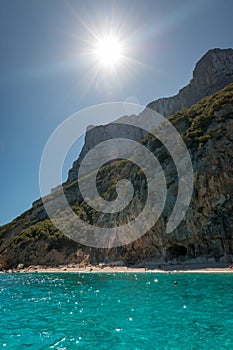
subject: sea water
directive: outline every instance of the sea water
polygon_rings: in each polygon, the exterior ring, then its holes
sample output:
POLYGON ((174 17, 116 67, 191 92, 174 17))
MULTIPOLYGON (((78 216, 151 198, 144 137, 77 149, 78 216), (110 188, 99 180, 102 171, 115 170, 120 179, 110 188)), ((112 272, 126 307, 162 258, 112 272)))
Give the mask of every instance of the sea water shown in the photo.
POLYGON ((0 274, 0 348, 7 349, 63 349, 107 350, 130 349, 135 350, 156 349, 231 349, 233 345, 233 274, 209 274, 185 273, 175 274, 151 273, 62 273, 0 274), (176 280, 177 284, 172 283, 176 280))

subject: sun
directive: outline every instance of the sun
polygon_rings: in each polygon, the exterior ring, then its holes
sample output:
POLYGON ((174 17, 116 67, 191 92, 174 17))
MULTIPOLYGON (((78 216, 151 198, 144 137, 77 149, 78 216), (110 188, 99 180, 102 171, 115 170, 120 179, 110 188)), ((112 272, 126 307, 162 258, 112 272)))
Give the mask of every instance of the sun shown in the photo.
POLYGON ((121 43, 118 38, 111 35, 109 35, 97 40, 95 52, 96 58, 99 64, 104 67, 107 68, 113 68, 120 64, 123 56, 123 48, 121 43))

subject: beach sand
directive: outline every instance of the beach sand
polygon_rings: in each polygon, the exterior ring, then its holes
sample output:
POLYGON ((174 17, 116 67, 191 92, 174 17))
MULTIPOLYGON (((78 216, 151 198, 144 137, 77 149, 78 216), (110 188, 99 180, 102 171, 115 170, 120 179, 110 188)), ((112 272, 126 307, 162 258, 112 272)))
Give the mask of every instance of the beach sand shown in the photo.
POLYGON ((6 273, 45 273, 43 272, 50 273, 70 272, 74 273, 96 273, 94 272, 109 273, 123 272, 132 273, 144 272, 152 273, 182 273, 186 272, 195 273, 233 273, 233 265, 228 263, 217 263, 195 264, 179 264, 173 265, 167 264, 155 265, 148 263, 143 265, 119 266, 113 266, 98 264, 100 265, 94 265, 82 266, 71 264, 57 267, 41 266, 34 266, 24 267, 2 271, 6 273))

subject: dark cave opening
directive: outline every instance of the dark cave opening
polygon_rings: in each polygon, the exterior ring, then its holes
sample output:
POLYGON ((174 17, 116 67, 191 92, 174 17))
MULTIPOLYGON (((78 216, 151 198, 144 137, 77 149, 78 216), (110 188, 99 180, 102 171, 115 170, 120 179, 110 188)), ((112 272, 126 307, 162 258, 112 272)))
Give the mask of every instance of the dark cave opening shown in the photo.
POLYGON ((168 260, 172 260, 172 259, 184 257, 187 253, 187 249, 186 247, 181 245, 176 245, 176 244, 171 246, 166 249, 166 256, 168 260))

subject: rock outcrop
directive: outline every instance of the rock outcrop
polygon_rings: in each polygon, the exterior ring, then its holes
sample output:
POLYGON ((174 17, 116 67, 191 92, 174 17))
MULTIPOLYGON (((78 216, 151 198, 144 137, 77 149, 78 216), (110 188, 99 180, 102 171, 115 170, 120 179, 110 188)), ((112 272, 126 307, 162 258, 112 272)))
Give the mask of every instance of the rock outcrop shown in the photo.
POLYGON ((220 49, 216 48, 208 51, 197 63, 193 72, 193 77, 188 85, 180 90, 177 95, 171 97, 159 99, 148 104, 148 107, 155 110, 165 116, 171 115, 191 106, 205 96, 209 96, 232 82, 233 82, 233 49, 220 49))
POLYGON ((114 138, 114 137, 131 139, 137 141, 142 140, 146 133, 142 129, 128 126, 126 129, 125 125, 119 124, 110 123, 110 124, 88 127, 85 136, 85 141, 78 159, 73 162, 73 166, 69 171, 68 176, 67 183, 70 183, 78 178, 78 173, 79 167, 82 161, 84 156, 92 149, 101 142, 107 140, 114 138))

